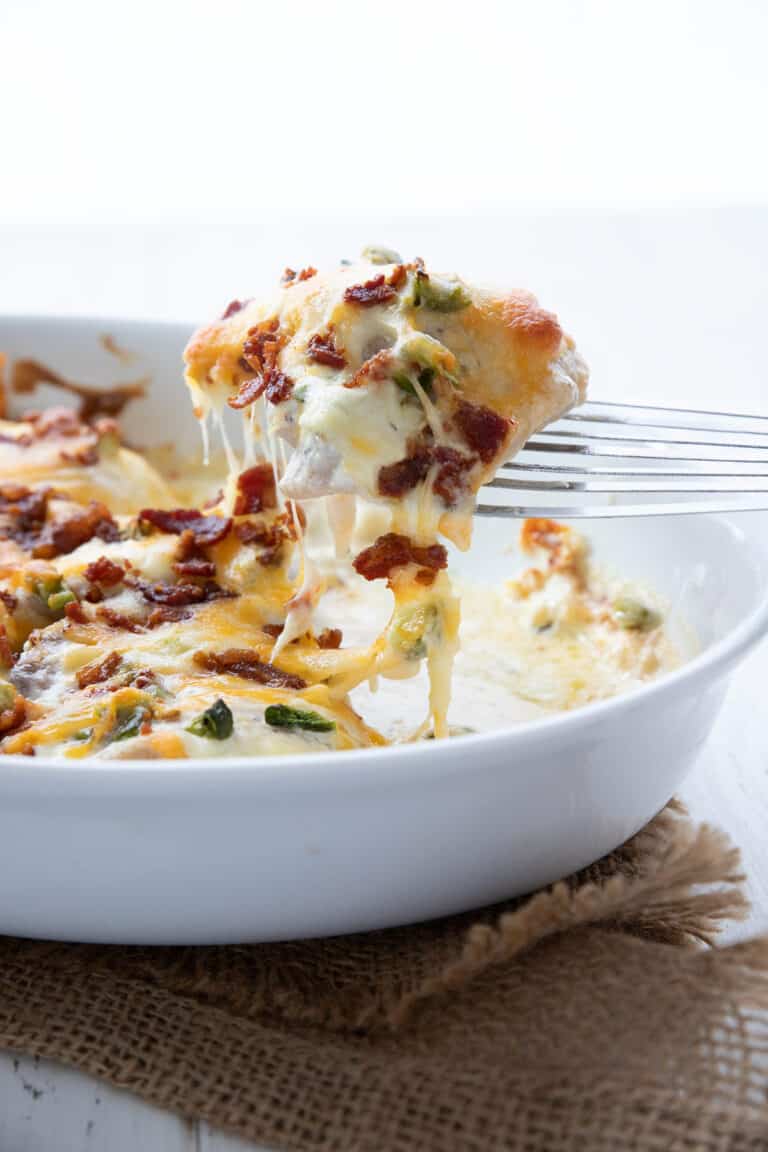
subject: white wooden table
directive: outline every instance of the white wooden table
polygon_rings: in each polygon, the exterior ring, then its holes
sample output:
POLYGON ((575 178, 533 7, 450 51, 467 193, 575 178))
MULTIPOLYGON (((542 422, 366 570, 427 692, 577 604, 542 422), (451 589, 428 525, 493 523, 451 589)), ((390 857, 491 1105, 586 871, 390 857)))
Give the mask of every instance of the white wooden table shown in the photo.
MULTIPOLYGON (((0 227, 0 310, 204 317, 227 301, 273 280, 286 263, 323 265, 372 241, 394 245, 409 255, 419 253, 435 266, 460 268, 466 274, 531 286, 560 315, 591 361, 595 397, 722 407, 724 391, 734 409, 767 413, 768 375, 765 350, 765 270, 768 266, 768 209, 742 212, 683 210, 667 217, 559 217, 453 220, 270 221, 269 226, 250 225, 245 242, 235 220, 225 228, 164 229, 97 222, 87 230, 48 225, 0 227)), ((233 1152, 247 1146, 200 1125, 190 1124, 61 1067, 0 1054, 0 1152, 233 1152)), ((717 728, 681 794, 696 815, 724 827, 743 851, 753 909, 751 920, 728 933, 732 938, 768 930, 768 731, 765 724, 768 645, 762 646, 737 673, 717 728)))

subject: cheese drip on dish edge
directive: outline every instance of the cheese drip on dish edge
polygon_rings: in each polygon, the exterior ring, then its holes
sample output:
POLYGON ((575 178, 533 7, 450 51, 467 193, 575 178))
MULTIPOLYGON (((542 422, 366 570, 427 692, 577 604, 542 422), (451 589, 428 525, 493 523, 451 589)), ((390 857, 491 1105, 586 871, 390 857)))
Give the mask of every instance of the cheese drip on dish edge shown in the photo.
POLYGON ((571 340, 529 293, 499 294, 472 288, 458 278, 428 273, 421 260, 405 265, 386 252, 322 276, 313 269, 286 273, 283 284, 270 299, 231 304, 220 321, 195 333, 186 351, 187 379, 197 417, 206 429, 210 418, 223 432, 230 470, 221 508, 226 514, 236 506, 239 463, 225 437, 223 415, 226 405, 244 412, 247 463, 262 443, 275 473, 277 491, 302 509, 308 532, 301 534, 299 587, 290 604, 276 655, 311 627, 313 613, 329 581, 312 542, 331 532, 334 562, 370 580, 385 579, 395 598, 391 621, 349 671, 342 687, 348 692, 359 682, 411 677, 425 658, 429 672, 430 714, 413 735, 446 736, 453 660, 458 646, 459 604, 448 577, 442 536, 465 550, 471 541, 471 519, 477 490, 534 432, 583 400, 588 373, 571 340))

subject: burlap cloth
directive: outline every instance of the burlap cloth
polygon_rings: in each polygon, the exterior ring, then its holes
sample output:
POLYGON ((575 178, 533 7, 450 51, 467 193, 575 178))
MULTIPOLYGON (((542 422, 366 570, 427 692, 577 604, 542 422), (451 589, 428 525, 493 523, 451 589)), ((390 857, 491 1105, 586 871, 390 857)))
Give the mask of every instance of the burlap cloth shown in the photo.
POLYGON ((164 949, 60 945, 7 939, 0 941, 0 1046, 65 1062, 173 1110, 197 1117, 269 1147, 307 1152, 494 1152, 537 1152, 702 1149, 735 1152, 768 1148, 768 939, 722 948, 707 947, 724 920, 746 914, 737 852, 717 830, 693 824, 675 803, 625 847, 580 875, 524 900, 435 923, 361 936, 275 945, 164 949))

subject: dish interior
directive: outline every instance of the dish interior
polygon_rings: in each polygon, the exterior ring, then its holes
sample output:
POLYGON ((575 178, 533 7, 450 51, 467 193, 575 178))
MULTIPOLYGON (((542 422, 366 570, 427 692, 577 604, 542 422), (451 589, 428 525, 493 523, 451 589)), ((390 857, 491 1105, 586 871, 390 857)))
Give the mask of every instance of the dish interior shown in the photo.
MULTIPOLYGON (((766 520, 755 515, 731 521, 707 516, 697 517, 593 521, 585 531, 596 566, 609 577, 616 576, 652 590, 664 604, 666 629, 671 642, 685 660, 706 651, 740 625, 762 603, 766 582, 765 558, 755 524, 766 520)), ((171 449, 178 459, 200 456, 199 429, 179 388, 181 350, 188 333, 188 327, 135 322, 10 319, 0 322, 0 345, 10 357, 34 356, 53 365, 63 374, 83 381, 115 383, 145 375, 152 381, 144 398, 131 402, 120 420, 127 442, 142 449, 171 449), (127 355, 121 360, 106 349, 102 336, 109 336, 127 355)), ((451 549, 450 566, 460 579, 473 587, 477 604, 483 599, 481 589, 502 585, 521 568, 517 546, 520 522, 476 519, 474 541, 469 553, 451 549)), ((459 667, 450 721, 462 726, 485 728, 502 728, 545 717, 547 713, 510 699, 507 707, 503 693, 470 696, 459 667)), ((370 716, 371 695, 359 688, 355 703, 365 703, 366 718, 376 725, 378 712, 390 710, 397 682, 386 684, 370 716)), ((34 398, 38 408, 61 402, 60 393, 42 386, 34 398)), ((241 424, 233 412, 230 423, 235 444, 241 424)), ((401 720, 410 724, 410 710, 407 706, 401 720)), ((419 692, 416 709, 422 706, 423 694, 419 692)), ((489 645, 489 661, 495 659, 489 645)))

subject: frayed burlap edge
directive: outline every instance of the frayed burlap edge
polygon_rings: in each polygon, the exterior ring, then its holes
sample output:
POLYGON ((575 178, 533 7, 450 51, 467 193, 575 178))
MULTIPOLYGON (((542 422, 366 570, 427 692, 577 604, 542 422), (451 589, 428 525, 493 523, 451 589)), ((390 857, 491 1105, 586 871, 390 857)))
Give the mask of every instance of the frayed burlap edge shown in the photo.
POLYGON ((169 1109, 191 1115, 270 1147, 307 1152, 405 1152, 413 1148, 465 1152, 493 1149, 533 1152, 693 1149, 756 1152, 767 1147, 765 1054, 768 1049, 768 939, 706 950, 724 921, 746 915, 738 852, 721 833, 707 826, 694 827, 679 806, 672 806, 622 849, 573 878, 521 902, 427 925, 342 939, 228 949, 108 949, 0 940, 0 1045, 22 1052, 63 1061, 169 1109))

